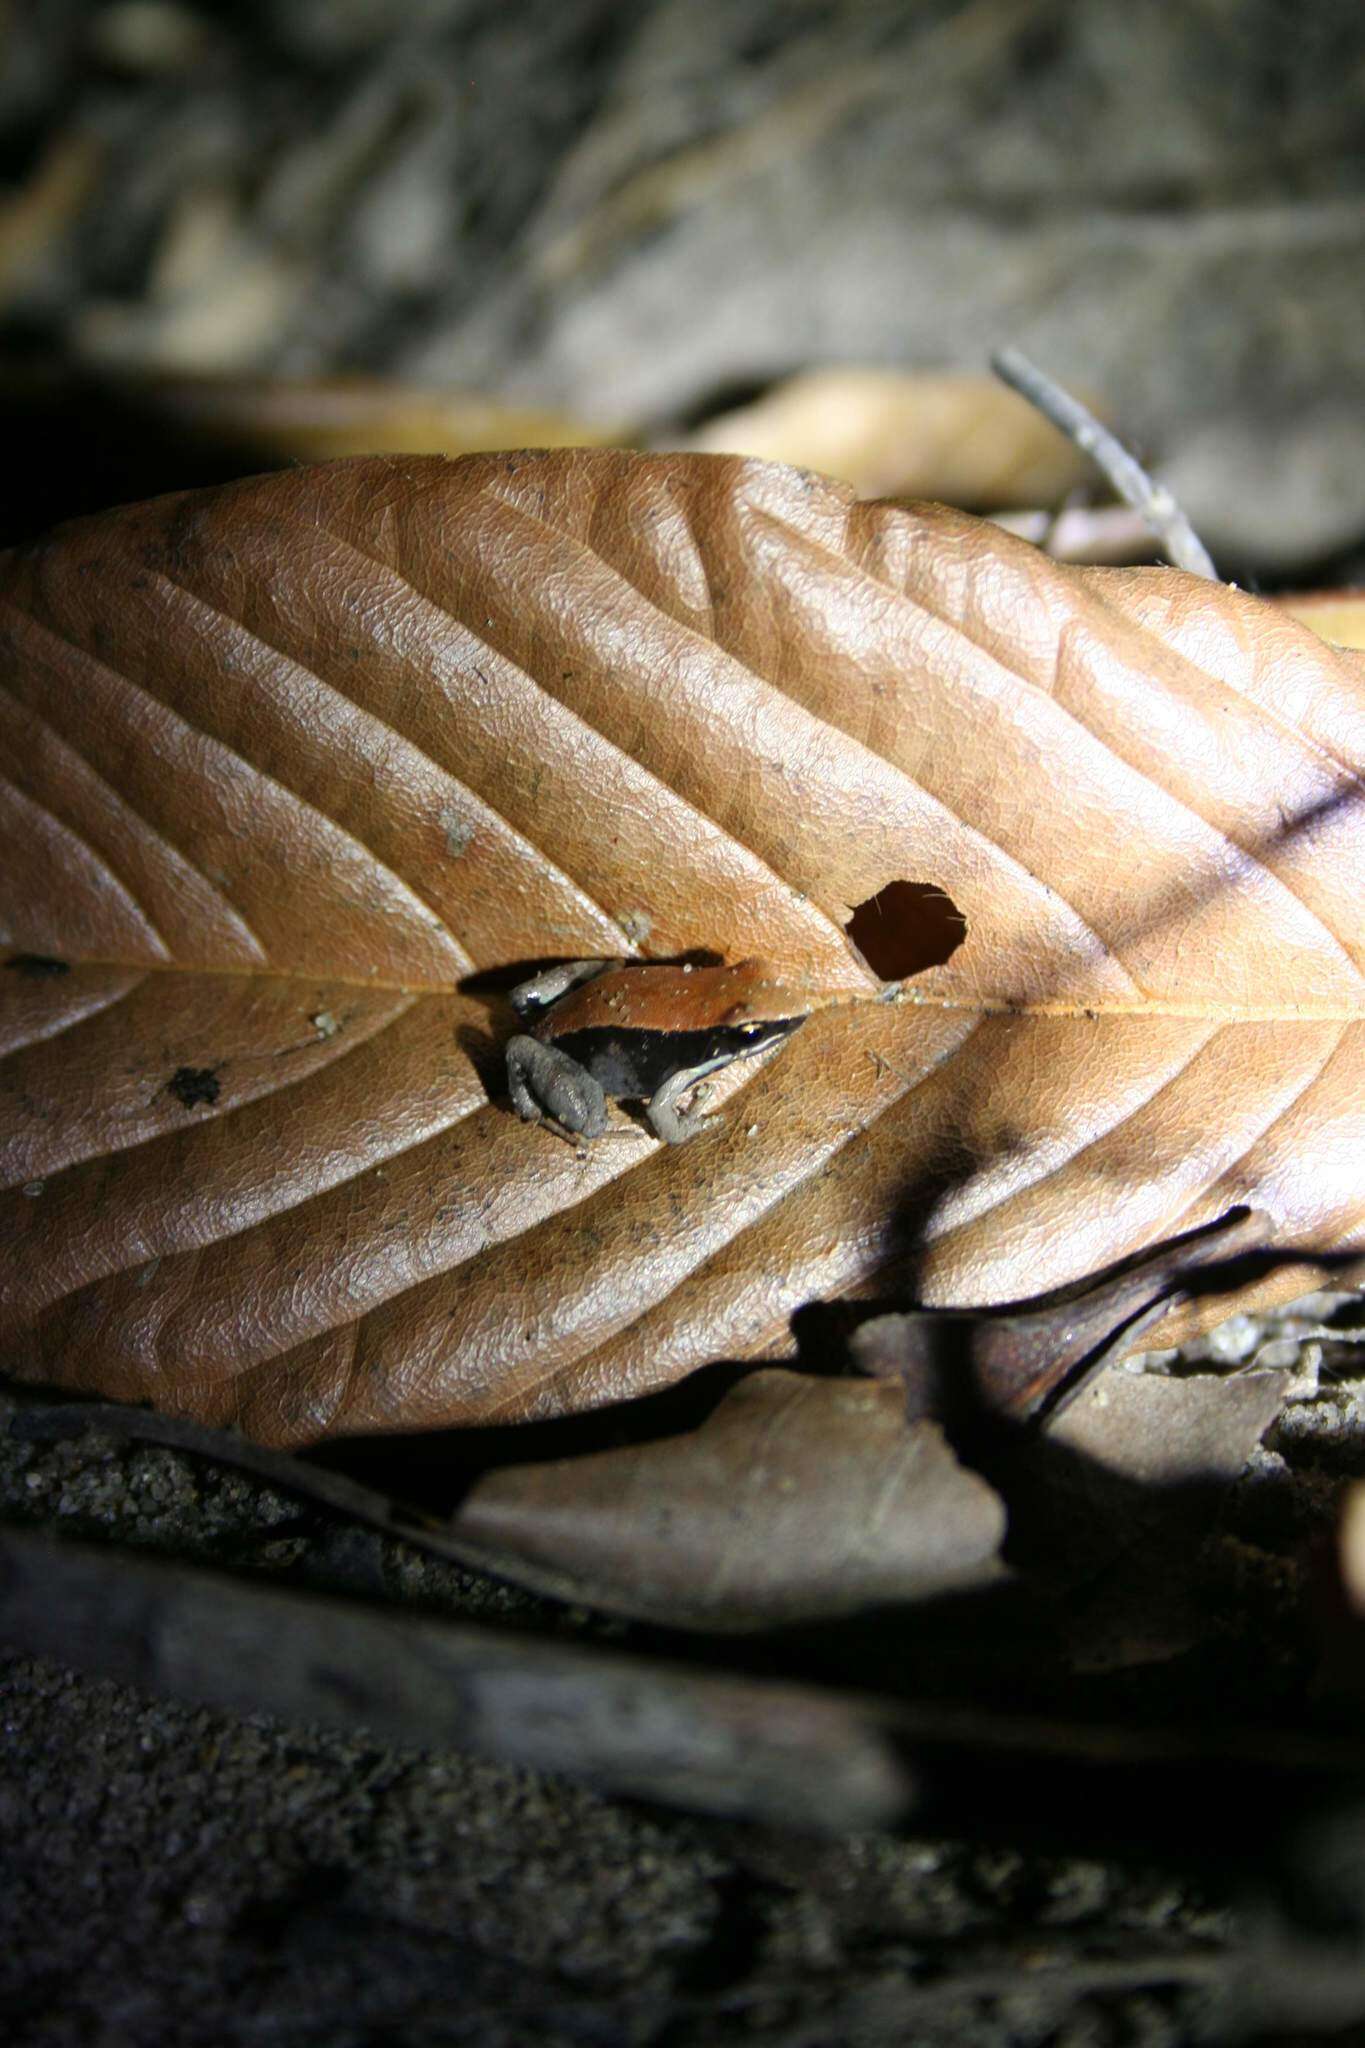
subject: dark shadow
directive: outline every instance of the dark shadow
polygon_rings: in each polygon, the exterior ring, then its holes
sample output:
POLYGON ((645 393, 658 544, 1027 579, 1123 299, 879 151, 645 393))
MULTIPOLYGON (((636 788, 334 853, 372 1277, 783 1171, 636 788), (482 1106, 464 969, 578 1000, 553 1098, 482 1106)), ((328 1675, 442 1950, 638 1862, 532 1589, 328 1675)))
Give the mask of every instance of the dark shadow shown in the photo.
MULTIPOLYGON (((982 1593, 866 1612, 849 1621, 740 1639, 646 1627, 619 1627, 612 1646, 701 1668, 814 1680, 847 1702, 855 1692, 901 1763, 914 1794, 906 1825, 914 1833, 1061 1853, 1102 1853, 1137 1866, 1156 1858, 1188 1871, 1240 1872, 1241 1858, 1252 1859, 1287 1917, 1301 1908, 1309 1924, 1323 1925, 1317 1902, 1343 1815, 1365 1807, 1365 1748, 1353 1728, 1345 1739, 1300 1732, 1253 1683, 1256 1672, 1235 1668, 1220 1695, 1201 1687, 1197 1712, 1169 1690, 1147 1702, 1076 1677, 1073 1613, 1083 1583, 1092 1607, 1103 1606, 1115 1562, 1137 1551, 1157 1574, 1168 1571, 1222 1489, 1211 1484, 1149 1489, 1096 1470, 1092 1460, 1023 1432, 998 1443, 990 1469, 1009 1499, 1013 1525, 1008 1553, 1031 1577, 982 1593), (1068 1523, 1059 1561, 1054 1538, 1063 1513, 1068 1523)), ((147 1437, 254 1472, 288 1488, 286 1469, 304 1462, 256 1453, 227 1436, 129 1409, 130 1436, 145 1419, 147 1437)), ((27 1438, 53 1441, 92 1425, 93 1403, 48 1403, 29 1392, 27 1438)), ((306 1900, 286 1898, 274 1932, 284 1941, 311 1917, 306 1900)), ((698 1956, 698 1989, 726 1981, 720 1947, 698 1956)), ((666 1400, 637 1404, 686 1427, 676 1389, 666 1400)), ((522 1617, 486 1624, 491 1648, 528 1625, 522 1617)), ((323 1917, 346 1913, 345 1889, 329 1897, 324 1869, 323 1917)), ((273 1563, 257 1570, 273 1586, 282 1577, 273 1563)), ((1334 1925, 1350 1918, 1350 1903, 1339 1901, 1334 1925)), ((559 1628, 551 1610, 533 1632, 559 1628)))
POLYGON ((248 475, 289 466, 267 440, 219 433, 175 416, 152 379, 142 383, 12 358, 0 364, 0 432, 5 437, 7 487, 0 485, 0 545, 24 544, 68 519, 168 493, 226 483, 248 475))
POLYGON ((456 1043, 470 1063, 480 1084, 490 1099, 495 1101, 507 1095, 505 1044, 516 1022, 504 1023, 503 1011, 510 1013, 510 1005, 489 1002, 490 1021, 486 1028, 466 1022, 457 1026, 454 1034, 456 1043), (503 1024, 501 1032, 495 1027, 503 1024))
POLYGON ((700 1428, 723 1398, 754 1366, 719 1361, 654 1394, 551 1420, 464 1427, 412 1436, 360 1436, 328 1442, 301 1454, 308 1464, 340 1472, 431 1514, 447 1516, 455 1512, 473 1482, 484 1473, 507 1466, 542 1464, 684 1436, 700 1428))
POLYGON ((786 379, 783 374, 744 377, 735 376, 708 388, 683 411, 657 423, 652 435, 690 435, 713 419, 752 405, 766 396, 786 379))

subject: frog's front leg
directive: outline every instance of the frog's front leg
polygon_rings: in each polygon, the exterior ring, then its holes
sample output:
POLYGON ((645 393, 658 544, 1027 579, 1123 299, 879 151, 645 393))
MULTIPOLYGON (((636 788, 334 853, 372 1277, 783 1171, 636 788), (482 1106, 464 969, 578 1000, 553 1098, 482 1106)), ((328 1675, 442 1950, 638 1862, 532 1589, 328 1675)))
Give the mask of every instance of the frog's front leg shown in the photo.
POLYGON ((696 1108, 684 1110, 679 1107, 681 1097, 724 1062, 712 1058, 694 1067, 675 1072, 658 1089, 646 1105, 645 1114, 656 1135, 667 1143, 680 1144, 724 1120, 717 1114, 703 1114, 696 1108))
POLYGON ((515 1111, 526 1121, 540 1121, 548 1116, 575 1134, 591 1139, 602 1136, 608 1128, 606 1097, 601 1086, 586 1069, 563 1050, 526 1035, 516 1035, 506 1045, 506 1063, 509 1091, 515 1111))

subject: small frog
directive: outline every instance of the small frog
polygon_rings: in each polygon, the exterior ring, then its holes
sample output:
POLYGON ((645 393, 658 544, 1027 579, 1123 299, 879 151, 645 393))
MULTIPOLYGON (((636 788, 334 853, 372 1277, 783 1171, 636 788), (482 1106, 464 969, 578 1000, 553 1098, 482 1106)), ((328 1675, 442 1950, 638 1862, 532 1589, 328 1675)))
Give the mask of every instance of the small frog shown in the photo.
POLYGON ((702 1079, 737 1060, 749 1058, 792 1034, 821 1003, 784 984, 773 968, 755 959, 728 966, 674 966, 601 959, 564 963, 515 988, 510 999, 530 1032, 511 1038, 506 1053, 509 1092, 518 1115, 535 1122, 548 1117, 574 1134, 591 1140, 606 1133, 606 1096, 644 1100, 649 1124, 662 1140, 678 1145, 722 1119, 681 1106, 681 1098, 702 1079))

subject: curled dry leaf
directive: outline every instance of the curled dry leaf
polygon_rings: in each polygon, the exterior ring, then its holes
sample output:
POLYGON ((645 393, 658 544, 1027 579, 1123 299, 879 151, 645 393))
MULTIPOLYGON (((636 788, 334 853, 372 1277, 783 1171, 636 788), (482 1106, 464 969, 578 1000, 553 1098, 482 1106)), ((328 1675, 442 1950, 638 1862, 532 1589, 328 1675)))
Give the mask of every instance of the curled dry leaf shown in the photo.
MULTIPOLYGON (((1171 572, 1072 570, 961 514, 869 504, 821 478, 736 461, 585 453, 349 462, 156 502, 67 527, 3 567, 4 1060, 0 1062, 6 1360, 18 1376, 158 1402, 274 1440, 566 1412, 666 1384, 714 1356, 752 1356, 784 1340, 795 1307, 877 1282, 903 1298, 970 1304, 1037 1294, 1244 1202, 1264 1209, 1281 1249, 1365 1249, 1364 665, 1257 600, 1171 572), (533 960, 703 950, 735 961, 759 953, 828 1003, 775 1055, 731 1070, 723 1127, 686 1146, 661 1149, 624 1112, 585 1157, 496 1100, 509 1012, 468 977, 533 960), (903 921, 936 890, 966 919, 962 944, 925 956, 903 921), (889 976, 932 957, 895 1004, 864 957, 889 976)), ((1281 1295, 1304 1290, 1303 1263, 1273 1276, 1281 1295)))
POLYGON ((1266 1218, 1240 1208, 1201 1229, 1157 1245, 1080 1284, 1056 1290, 1042 1299, 985 1309, 913 1309, 871 1318, 852 1333, 849 1349, 856 1364, 871 1375, 902 1382, 909 1416, 938 1415, 964 1431, 976 1420, 988 1425, 1023 1422, 1046 1412, 1054 1416, 1080 1394, 1119 1346, 1126 1348, 1193 1282, 1194 1274, 1263 1242, 1266 1218))

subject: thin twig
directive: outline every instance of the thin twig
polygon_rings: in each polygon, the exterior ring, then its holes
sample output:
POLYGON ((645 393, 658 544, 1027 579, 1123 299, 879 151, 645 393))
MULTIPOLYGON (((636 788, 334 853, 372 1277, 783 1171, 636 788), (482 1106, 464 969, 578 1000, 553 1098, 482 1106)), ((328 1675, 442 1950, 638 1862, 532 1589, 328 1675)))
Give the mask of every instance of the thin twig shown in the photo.
POLYGON ((1157 483, 1108 429, 1017 349, 1010 346, 993 353, 990 364, 998 377, 1021 395, 1097 464, 1118 495, 1141 514, 1173 566, 1212 580, 1219 580, 1215 564, 1168 488, 1157 483))

